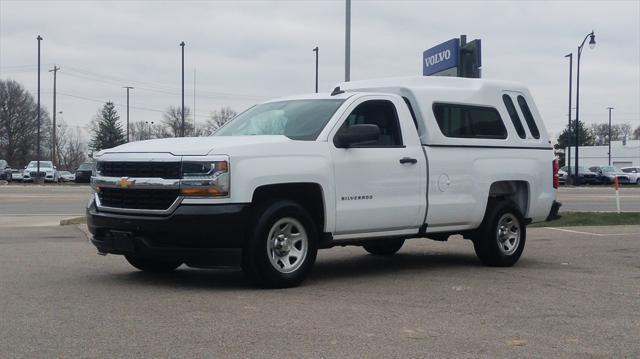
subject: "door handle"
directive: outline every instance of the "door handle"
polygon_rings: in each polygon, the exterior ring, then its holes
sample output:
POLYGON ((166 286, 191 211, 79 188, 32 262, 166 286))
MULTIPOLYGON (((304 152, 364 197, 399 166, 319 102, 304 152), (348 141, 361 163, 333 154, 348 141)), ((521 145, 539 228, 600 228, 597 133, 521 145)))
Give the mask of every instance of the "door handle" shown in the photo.
POLYGON ((415 164, 417 163, 417 159, 414 158, 404 157, 399 160, 399 161, 401 164, 405 164, 407 163, 411 164, 415 164))

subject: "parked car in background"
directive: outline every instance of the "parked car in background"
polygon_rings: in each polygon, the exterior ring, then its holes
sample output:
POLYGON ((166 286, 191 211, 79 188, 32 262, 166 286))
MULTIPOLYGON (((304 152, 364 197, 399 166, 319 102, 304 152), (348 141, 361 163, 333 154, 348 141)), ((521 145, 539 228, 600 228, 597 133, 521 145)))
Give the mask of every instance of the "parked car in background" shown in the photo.
POLYGON ((582 166, 578 166, 578 181, 569 181, 570 177, 572 180, 575 176, 575 167, 569 166, 564 166, 559 170, 565 172, 565 180, 574 184, 598 184, 602 182, 599 179, 597 174, 582 166))
MULTIPOLYGON (((52 161, 39 161, 40 171, 40 178, 42 178, 47 182, 58 182, 58 173, 53 165, 52 161)), ((25 182, 33 181, 37 177, 37 173, 38 165, 37 161, 31 161, 25 168, 23 172, 23 177, 22 181, 25 182)))
POLYGON ((4 160, 0 159, 0 180, 12 181, 11 169, 9 165, 6 160, 4 160))
POLYGON ((566 166, 558 170, 558 175, 559 183, 562 184, 566 184, 568 179, 568 173, 563 169, 566 169, 566 166))
POLYGON ((75 177, 74 181, 77 183, 82 183, 82 182, 86 183, 90 182, 91 177, 95 166, 95 164, 90 162, 85 162, 87 163, 82 163, 78 168, 75 173, 75 177))
POLYGON ((628 175, 630 183, 634 183, 640 185, 640 167, 623 167, 625 168, 621 168, 621 171, 628 175))
POLYGON ((618 183, 622 184, 626 184, 630 183, 628 175, 616 167, 612 166, 593 166, 588 169, 597 174, 600 181, 605 184, 611 184, 614 182, 614 178, 618 176, 618 183))
POLYGON ((21 171, 17 169, 11 169, 11 176, 13 181, 22 181, 22 171, 21 171))
POLYGON ((75 174, 72 173, 68 171, 60 171, 58 172, 60 181, 65 182, 71 182, 75 181, 75 174))

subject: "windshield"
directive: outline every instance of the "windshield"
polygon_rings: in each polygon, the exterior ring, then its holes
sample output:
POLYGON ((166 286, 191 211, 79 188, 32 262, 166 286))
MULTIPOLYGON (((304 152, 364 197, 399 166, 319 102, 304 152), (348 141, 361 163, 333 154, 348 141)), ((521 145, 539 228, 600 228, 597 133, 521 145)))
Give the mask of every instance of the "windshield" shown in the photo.
POLYGON ((275 102, 258 105, 238 115, 226 125, 217 131, 213 136, 236 136, 259 135, 283 135, 294 140, 305 140, 310 141, 315 140, 329 120, 344 101, 336 99, 326 99, 322 100, 298 100, 275 102))
POLYGON ((84 163, 79 166, 78 170, 92 170, 93 168, 92 164, 90 163, 84 163))
MULTIPOLYGON (((52 162, 50 161, 40 161, 40 168, 52 168, 52 162)), ((29 161, 28 167, 37 167, 37 161, 31 161, 30 163, 29 161)))

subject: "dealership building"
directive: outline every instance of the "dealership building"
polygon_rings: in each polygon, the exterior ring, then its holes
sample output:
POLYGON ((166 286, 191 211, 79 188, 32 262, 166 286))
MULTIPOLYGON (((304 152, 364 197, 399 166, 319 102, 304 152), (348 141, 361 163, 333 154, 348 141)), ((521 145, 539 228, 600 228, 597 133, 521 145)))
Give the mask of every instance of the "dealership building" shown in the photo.
MULTIPOLYGON (((626 141, 611 141, 611 165, 621 168, 623 167, 640 166, 640 140, 630 140, 626 141)), ((578 151, 579 157, 579 165, 586 167, 608 165, 609 149, 607 144, 602 146, 580 146, 578 151)), ((575 147, 570 148, 571 164, 575 164, 575 147)), ((568 149, 565 149, 565 154, 568 153, 568 149)))

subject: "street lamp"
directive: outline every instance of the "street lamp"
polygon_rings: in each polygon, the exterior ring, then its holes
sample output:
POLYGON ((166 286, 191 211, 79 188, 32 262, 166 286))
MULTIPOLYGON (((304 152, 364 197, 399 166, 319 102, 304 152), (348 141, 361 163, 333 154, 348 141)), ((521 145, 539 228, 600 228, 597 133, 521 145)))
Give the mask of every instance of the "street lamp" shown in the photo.
POLYGON ((570 154, 571 150, 571 127, 572 93, 572 74, 573 52, 564 56, 569 58, 569 94, 568 98, 569 102, 568 111, 568 116, 567 139, 567 148, 568 150, 566 154, 565 163, 567 166, 569 174, 567 180, 570 185, 572 183, 571 178, 571 161, 570 163, 571 158, 570 154))
POLYGON ((578 48, 577 66, 576 99, 576 114, 575 135, 576 145, 575 152, 575 178, 578 179, 579 153, 579 104, 580 96, 579 98, 580 82, 580 70, 581 56, 582 50, 587 38, 590 38, 589 46, 592 50, 596 44, 594 31, 590 32, 592 33, 587 34, 578 48))

